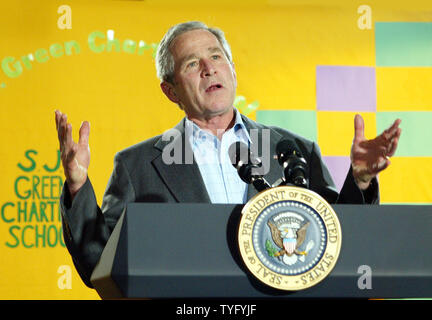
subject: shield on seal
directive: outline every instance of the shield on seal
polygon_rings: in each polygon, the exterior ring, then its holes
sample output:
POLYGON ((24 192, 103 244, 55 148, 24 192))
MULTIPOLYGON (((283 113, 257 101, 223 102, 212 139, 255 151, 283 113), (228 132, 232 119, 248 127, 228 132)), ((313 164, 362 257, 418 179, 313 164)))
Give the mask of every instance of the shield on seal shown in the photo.
POLYGON ((294 238, 284 238, 283 240, 283 244, 284 248, 290 256, 293 252, 294 252, 296 248, 297 240, 294 238))

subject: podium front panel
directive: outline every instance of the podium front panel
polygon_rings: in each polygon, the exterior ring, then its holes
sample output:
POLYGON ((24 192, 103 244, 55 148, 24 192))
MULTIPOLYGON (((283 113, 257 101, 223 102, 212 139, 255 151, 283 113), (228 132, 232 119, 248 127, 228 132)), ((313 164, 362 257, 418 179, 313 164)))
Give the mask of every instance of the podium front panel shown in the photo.
POLYGON ((342 247, 336 266, 327 278, 311 288, 294 292, 281 291, 268 287, 252 276, 245 267, 239 253, 237 241, 238 224, 241 216, 242 205, 176 204, 135 203, 128 205, 122 224, 111 272, 111 276, 125 298, 221 297, 302 297, 408 298, 413 297, 432 297, 432 206, 386 205, 333 205, 340 221, 342 230, 342 247))

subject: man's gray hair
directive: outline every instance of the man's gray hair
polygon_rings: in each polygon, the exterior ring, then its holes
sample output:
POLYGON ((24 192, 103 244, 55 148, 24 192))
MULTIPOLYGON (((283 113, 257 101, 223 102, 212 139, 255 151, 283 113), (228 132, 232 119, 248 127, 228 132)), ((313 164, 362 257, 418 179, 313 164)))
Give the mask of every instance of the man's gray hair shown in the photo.
POLYGON ((171 43, 176 37, 188 31, 200 29, 206 30, 214 34, 220 43, 229 62, 232 63, 232 56, 230 47, 224 36, 224 32, 217 28, 211 28, 199 21, 190 21, 192 22, 180 23, 170 28, 164 36, 159 45, 156 55, 156 67, 157 75, 161 82, 165 81, 170 83, 174 83, 174 60, 170 50, 171 43))

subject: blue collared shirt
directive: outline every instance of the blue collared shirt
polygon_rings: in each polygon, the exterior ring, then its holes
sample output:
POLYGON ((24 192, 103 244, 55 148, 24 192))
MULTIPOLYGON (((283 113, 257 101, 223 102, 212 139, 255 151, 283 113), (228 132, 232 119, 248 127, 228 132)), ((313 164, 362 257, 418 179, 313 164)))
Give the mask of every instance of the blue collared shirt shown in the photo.
POLYGON ((210 132, 203 130, 190 120, 186 118, 185 125, 186 132, 193 133, 188 137, 194 156, 194 158, 198 166, 209 196, 212 203, 245 203, 247 199, 247 184, 242 181, 233 165, 231 163, 228 152, 228 148, 235 142, 240 141, 249 144, 250 138, 239 112, 235 108, 234 111, 236 116, 234 126, 225 132, 220 140, 210 132))

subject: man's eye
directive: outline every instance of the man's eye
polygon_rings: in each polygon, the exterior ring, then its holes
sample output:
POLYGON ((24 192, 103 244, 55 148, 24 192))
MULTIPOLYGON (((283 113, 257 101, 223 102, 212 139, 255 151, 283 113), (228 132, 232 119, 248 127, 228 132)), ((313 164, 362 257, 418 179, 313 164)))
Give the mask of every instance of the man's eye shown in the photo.
POLYGON ((220 58, 220 55, 213 55, 212 58, 214 60, 216 60, 220 58))
POLYGON ((188 68, 195 67, 197 64, 197 62, 195 61, 191 62, 187 65, 188 68))

